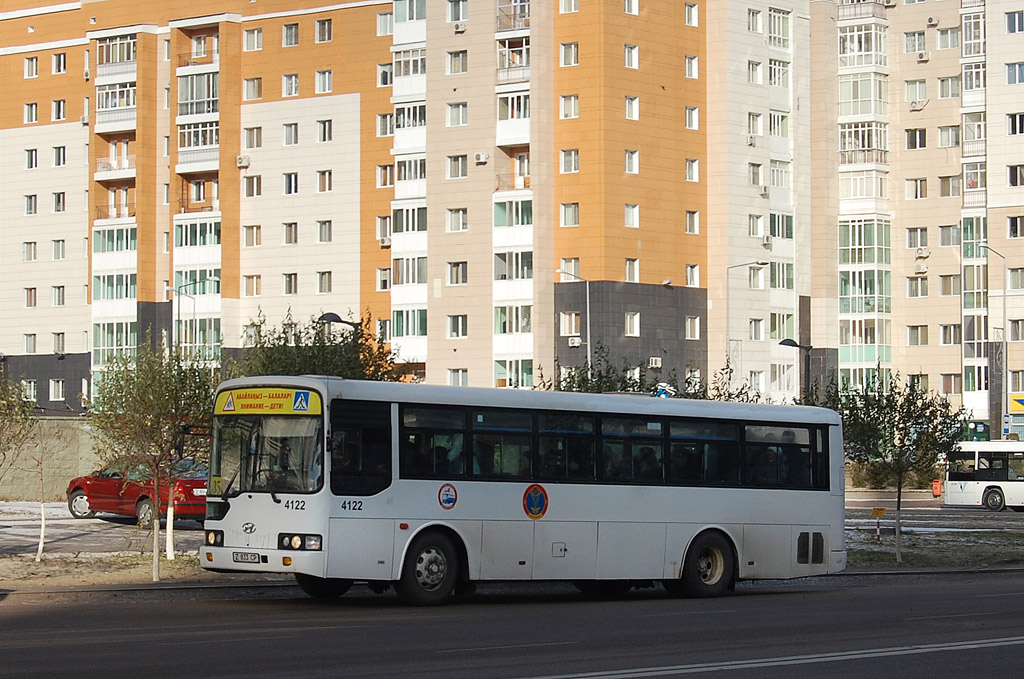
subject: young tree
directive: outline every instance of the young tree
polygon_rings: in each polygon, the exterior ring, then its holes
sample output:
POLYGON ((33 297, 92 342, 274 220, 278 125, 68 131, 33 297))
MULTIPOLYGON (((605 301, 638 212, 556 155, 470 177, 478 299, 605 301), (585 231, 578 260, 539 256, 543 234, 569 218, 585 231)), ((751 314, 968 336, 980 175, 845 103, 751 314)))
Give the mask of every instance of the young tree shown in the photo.
POLYGON ((262 314, 255 320, 255 344, 245 349, 240 359, 227 365, 225 369, 231 376, 286 375, 328 375, 356 379, 380 381, 399 381, 405 373, 395 362, 395 356, 390 347, 378 339, 372 329, 372 321, 368 315, 360 323, 324 320, 330 315, 322 316, 320 320, 312 318, 305 325, 292 321, 290 313, 281 327, 268 326, 262 314))
POLYGON ((941 395, 923 391, 914 383, 904 385, 896 374, 886 380, 873 379, 856 390, 844 389, 833 393, 831 406, 842 416, 846 454, 851 461, 873 464, 886 470, 895 481, 897 497, 895 517, 896 537, 896 561, 902 563, 900 517, 903 488, 910 475, 933 470, 940 457, 955 451, 967 413, 963 407, 956 409, 941 395))
POLYGON ((136 356, 124 354, 116 356, 108 363, 96 385, 95 399, 90 403, 89 422, 96 434, 100 457, 106 462, 118 462, 143 468, 152 479, 154 494, 151 522, 153 534, 153 581, 159 581, 159 541, 161 488, 166 486, 168 499, 173 496, 177 461, 188 459, 205 462, 209 453, 201 438, 182 438, 183 428, 208 423, 212 408, 217 375, 215 369, 177 354, 151 350, 148 340, 140 343, 136 356))
POLYGON ((26 443, 31 437, 36 422, 31 416, 35 403, 25 399, 20 385, 8 379, 2 363, 0 363, 0 483, 22 455, 26 443))

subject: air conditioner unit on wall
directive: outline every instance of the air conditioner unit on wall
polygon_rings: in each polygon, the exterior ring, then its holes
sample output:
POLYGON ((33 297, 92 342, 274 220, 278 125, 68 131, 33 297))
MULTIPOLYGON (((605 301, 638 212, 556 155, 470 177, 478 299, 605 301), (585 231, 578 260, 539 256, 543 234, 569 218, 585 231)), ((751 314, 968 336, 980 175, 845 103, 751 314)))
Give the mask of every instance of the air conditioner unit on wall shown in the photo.
POLYGON ((924 108, 927 103, 927 100, 922 100, 918 101, 912 101, 910 104, 910 111, 920 111, 924 108))
POLYGON ((391 246, 391 237, 386 236, 379 239, 379 243, 380 247, 387 248, 391 246))
POLYGON ((769 194, 769 186, 767 185, 761 185, 760 188, 760 195, 767 197, 769 194))
POLYGON ((929 61, 930 57, 930 53, 926 51, 918 53, 917 57, 917 61, 921 63, 929 61))
POLYGON ((90 70, 86 69, 85 69, 83 73, 84 78, 85 80, 89 80, 91 76, 90 70))
POLYGON ((573 336, 568 338, 568 346, 571 348, 578 348, 582 345, 582 341, 580 337, 573 336))
POLYGON ((762 236, 762 246, 766 248, 770 248, 772 244, 772 237, 769 233, 762 236))
POLYGON ((250 165, 250 157, 246 155, 240 155, 236 157, 236 166, 240 169, 248 168, 250 165))
POLYGON ((662 369, 662 358, 655 356, 653 357, 649 357, 648 364, 649 369, 662 369))
POLYGON ((467 30, 468 26, 466 22, 455 22, 454 25, 454 32, 457 34, 463 33, 467 30))
POLYGON ((756 135, 752 134, 748 134, 747 139, 747 145, 752 147, 756 146, 756 135))
POLYGON ((486 164, 489 159, 489 154, 485 152, 479 152, 474 155, 474 160, 476 164, 486 164))
POLYGON ((930 250, 926 247, 919 247, 916 251, 916 257, 922 259, 930 257, 930 250))
POLYGON ((915 263, 915 273, 919 274, 923 274, 928 272, 928 268, 927 264, 923 262, 915 263))
POLYGON ((931 16, 927 18, 927 25, 931 27, 933 26, 937 26, 939 22, 939 18, 934 16, 931 16))
POLYGON ((884 0, 883 3, 885 7, 895 7, 897 3, 897 0, 884 0))

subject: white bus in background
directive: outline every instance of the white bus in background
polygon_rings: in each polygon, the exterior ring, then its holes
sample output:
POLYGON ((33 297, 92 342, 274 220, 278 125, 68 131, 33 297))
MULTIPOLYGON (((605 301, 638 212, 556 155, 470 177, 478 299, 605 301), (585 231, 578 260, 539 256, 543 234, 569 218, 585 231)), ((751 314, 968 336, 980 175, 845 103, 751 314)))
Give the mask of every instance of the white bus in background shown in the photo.
POLYGON ((356 580, 381 593, 393 585, 406 603, 436 605, 482 581, 565 580, 587 593, 609 595, 660 582, 672 595, 715 596, 731 591, 736 580, 791 578, 839 572, 845 568, 842 421, 826 409, 627 396, 451 387, 355 381, 324 377, 257 377, 222 383, 216 396, 202 566, 213 571, 292 573, 305 593, 324 598, 342 595, 356 580))
POLYGON ((1024 510, 1024 441, 964 441, 959 444, 959 450, 948 457, 944 497, 945 505, 984 507, 993 511, 1001 511, 1005 506, 1019 512, 1024 510))

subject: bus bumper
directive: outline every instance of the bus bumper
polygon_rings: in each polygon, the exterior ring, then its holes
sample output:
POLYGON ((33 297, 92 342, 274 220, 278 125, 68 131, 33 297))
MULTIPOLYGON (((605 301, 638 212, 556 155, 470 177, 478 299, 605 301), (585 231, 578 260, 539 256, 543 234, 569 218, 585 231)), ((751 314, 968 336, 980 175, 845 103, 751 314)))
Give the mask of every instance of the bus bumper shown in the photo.
POLYGON ((289 574, 300 573, 321 577, 325 576, 326 554, 322 551, 308 551, 219 547, 202 546, 199 550, 200 565, 205 569, 218 572, 285 573, 289 574))

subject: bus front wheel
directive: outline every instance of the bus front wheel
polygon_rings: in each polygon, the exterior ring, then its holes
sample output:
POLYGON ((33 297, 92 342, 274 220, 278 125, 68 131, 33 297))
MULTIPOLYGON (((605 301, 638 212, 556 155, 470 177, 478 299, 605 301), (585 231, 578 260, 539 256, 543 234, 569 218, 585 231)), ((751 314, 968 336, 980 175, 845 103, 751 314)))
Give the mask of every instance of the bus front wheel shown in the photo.
POLYGON ((983 502, 986 508, 992 511, 1000 511, 1004 508, 1005 504, 1004 498, 1002 492, 998 489, 991 489, 984 494, 983 502))
POLYGON ((305 574, 296 573, 295 578, 298 585, 303 592, 311 597, 322 600, 329 600, 337 598, 345 594, 352 585, 352 581, 347 579, 327 578, 322 578, 305 574))
POLYGON ((410 546, 403 566, 401 578, 395 586, 400 597, 408 604, 419 606, 439 605, 445 602, 451 595, 457 582, 459 569, 457 552, 451 540, 446 536, 438 532, 430 532, 416 537, 410 546))
POLYGON ((735 562, 730 544, 719 532, 706 532, 696 537, 687 552, 684 562, 680 581, 668 581, 664 583, 670 593, 695 598, 705 598, 723 596, 732 586, 735 570, 735 562))

